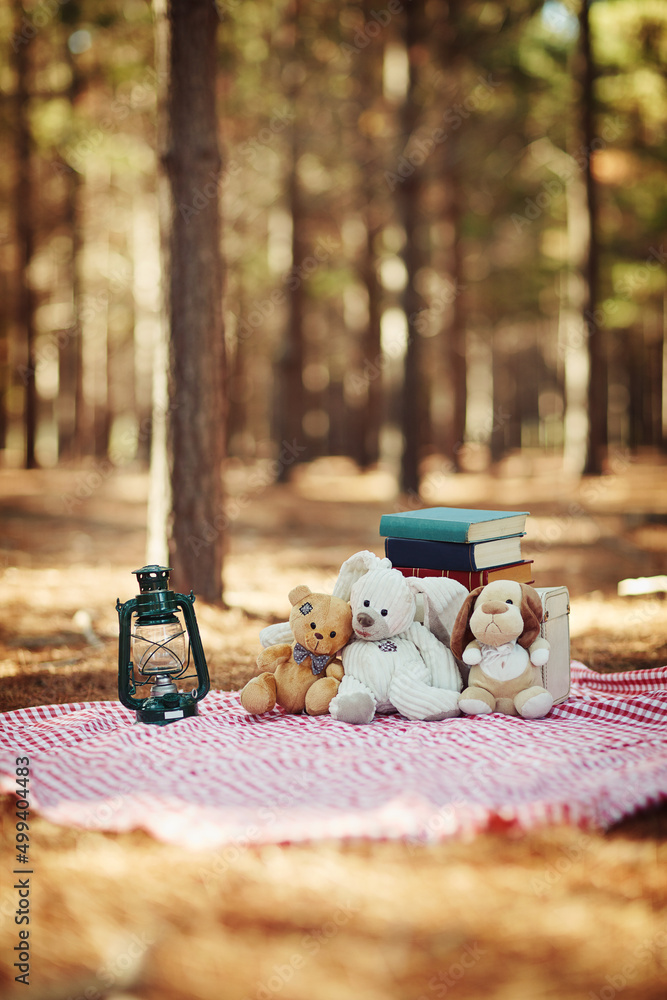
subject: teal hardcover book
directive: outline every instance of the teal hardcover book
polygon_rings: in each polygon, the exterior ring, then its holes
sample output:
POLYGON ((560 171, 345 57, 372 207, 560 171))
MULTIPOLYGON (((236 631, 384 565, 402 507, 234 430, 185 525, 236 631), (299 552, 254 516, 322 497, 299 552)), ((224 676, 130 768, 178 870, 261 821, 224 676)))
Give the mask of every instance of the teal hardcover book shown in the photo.
POLYGON ((528 511, 506 511, 441 507, 423 509, 382 515, 380 522, 380 535, 393 537, 464 543, 487 540, 524 533, 528 511))

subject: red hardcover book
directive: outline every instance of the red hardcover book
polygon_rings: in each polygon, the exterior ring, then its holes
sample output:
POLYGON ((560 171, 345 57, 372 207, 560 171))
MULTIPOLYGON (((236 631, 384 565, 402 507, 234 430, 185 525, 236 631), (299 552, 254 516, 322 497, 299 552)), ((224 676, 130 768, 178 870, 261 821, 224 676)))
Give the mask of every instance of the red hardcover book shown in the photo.
POLYGON ((436 570, 426 568, 393 566, 406 577, 415 576, 420 578, 441 577, 453 579, 461 583, 470 591, 480 586, 486 586, 489 582, 499 579, 505 579, 533 585, 532 566, 533 560, 524 560, 519 562, 476 571, 436 570))

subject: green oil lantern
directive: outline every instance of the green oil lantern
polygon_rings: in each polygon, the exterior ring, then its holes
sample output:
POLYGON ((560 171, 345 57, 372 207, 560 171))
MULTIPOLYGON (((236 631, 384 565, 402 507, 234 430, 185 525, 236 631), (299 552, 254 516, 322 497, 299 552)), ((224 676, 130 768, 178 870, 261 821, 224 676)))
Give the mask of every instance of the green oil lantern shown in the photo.
POLYGON ((123 705, 136 711, 137 721, 150 724, 165 725, 180 719, 198 715, 198 704, 209 691, 210 679, 193 606, 196 596, 191 592, 189 596, 173 592, 169 587, 170 567, 148 565, 132 572, 138 580, 139 594, 123 604, 117 599, 116 608, 119 618, 119 655, 118 672, 119 698, 123 705))

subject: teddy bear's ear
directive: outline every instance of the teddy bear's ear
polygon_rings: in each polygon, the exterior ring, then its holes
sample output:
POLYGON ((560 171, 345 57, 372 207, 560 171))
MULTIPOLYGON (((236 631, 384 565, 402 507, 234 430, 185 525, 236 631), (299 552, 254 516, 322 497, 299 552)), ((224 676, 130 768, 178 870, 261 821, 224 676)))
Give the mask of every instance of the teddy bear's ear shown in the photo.
POLYGON ((540 634, 540 627, 543 616, 543 608, 539 594, 529 585, 521 584, 522 598, 521 611, 524 623, 524 629, 517 641, 523 648, 528 648, 540 634))
POLYGON ((288 598, 292 606, 295 606, 312 593, 311 589, 306 585, 301 585, 296 587, 289 592, 288 598))
POLYGON ((468 643, 475 639, 469 626, 469 621, 474 609, 475 601, 484 588, 478 587, 468 594, 458 612, 451 637, 451 651, 457 659, 461 659, 463 651, 468 643))

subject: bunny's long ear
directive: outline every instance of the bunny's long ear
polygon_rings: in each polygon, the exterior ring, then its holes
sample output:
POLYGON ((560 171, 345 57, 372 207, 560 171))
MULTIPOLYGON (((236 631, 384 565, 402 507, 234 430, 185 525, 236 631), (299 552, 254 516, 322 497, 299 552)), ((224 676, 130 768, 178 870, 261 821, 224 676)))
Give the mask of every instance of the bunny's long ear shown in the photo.
POLYGON ((457 581, 446 578, 428 578, 408 577, 407 582, 411 592, 422 595, 424 612, 423 625, 446 645, 450 647, 450 639, 459 610, 467 596, 467 589, 457 581))
POLYGON ((523 648, 528 648, 540 634, 543 615, 543 607, 539 594, 529 585, 521 584, 522 598, 521 611, 524 623, 524 629, 517 641, 523 648))
POLYGON ((473 612, 476 599, 484 588, 480 586, 469 593, 465 599, 458 613, 451 636, 451 648, 452 652, 457 659, 461 659, 464 648, 475 638, 469 626, 469 622, 473 612))
POLYGON ((349 557, 341 566, 337 580, 332 592, 334 596, 349 602, 352 588, 355 582, 371 570, 382 568, 391 568, 391 563, 388 559, 379 557, 368 550, 362 550, 349 557))

